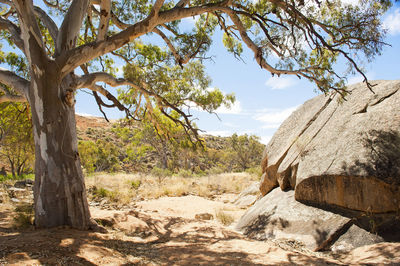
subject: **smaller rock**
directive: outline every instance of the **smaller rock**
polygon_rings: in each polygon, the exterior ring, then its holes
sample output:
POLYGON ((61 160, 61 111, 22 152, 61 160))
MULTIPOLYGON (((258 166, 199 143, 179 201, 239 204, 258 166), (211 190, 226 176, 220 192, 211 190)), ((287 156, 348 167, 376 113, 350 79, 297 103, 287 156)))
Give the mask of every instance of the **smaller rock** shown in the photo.
POLYGON ((30 191, 29 191, 21 188, 11 187, 7 189, 8 191, 9 196, 12 198, 20 198, 30 194, 30 191))
POLYGON ((211 220, 213 219, 213 215, 209 213, 200 213, 202 214, 197 214, 195 215, 195 219, 200 220, 211 220))
POLYGON ((107 199, 103 199, 100 203, 99 205, 102 206, 106 205, 108 203, 107 199))
POLYGON ((26 180, 21 180, 16 182, 14 185, 15 188, 21 188, 32 187, 34 181, 29 179, 24 179, 26 180))
POLYGON ((383 238, 375 234, 370 233, 367 231, 353 224, 347 231, 347 232, 340 236, 338 240, 332 245, 330 249, 335 252, 349 252, 354 249, 363 246, 375 244, 380 242, 384 242, 383 238))
POLYGON ((253 182, 250 186, 240 193, 237 198, 232 203, 242 208, 243 207, 247 207, 252 205, 257 199, 260 192, 259 188, 260 184, 259 182, 253 182))

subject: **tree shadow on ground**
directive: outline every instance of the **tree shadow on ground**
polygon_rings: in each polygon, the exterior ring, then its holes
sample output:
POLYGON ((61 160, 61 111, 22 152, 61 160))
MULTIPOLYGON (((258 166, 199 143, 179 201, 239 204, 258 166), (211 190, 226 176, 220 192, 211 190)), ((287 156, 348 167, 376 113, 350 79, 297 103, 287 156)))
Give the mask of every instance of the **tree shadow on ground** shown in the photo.
POLYGON ((231 249, 223 243, 244 238, 235 232, 221 230, 211 227, 200 228, 196 230, 176 233, 173 226, 192 222, 188 219, 173 217, 166 224, 163 233, 158 233, 157 239, 152 241, 145 241, 137 237, 127 237, 121 232, 111 231, 105 234, 61 228, 53 229, 27 230, 12 230, 12 232, 5 233, 0 230, 0 263, 31 264, 39 262, 45 265, 98 265, 105 264, 128 265, 142 264, 167 265, 274 265, 278 263, 282 265, 304 264, 313 265, 328 265, 322 259, 290 251, 281 255, 279 260, 273 255, 269 258, 269 252, 283 252, 279 247, 269 248, 271 244, 265 243, 265 253, 260 255, 249 253, 244 250, 231 249))

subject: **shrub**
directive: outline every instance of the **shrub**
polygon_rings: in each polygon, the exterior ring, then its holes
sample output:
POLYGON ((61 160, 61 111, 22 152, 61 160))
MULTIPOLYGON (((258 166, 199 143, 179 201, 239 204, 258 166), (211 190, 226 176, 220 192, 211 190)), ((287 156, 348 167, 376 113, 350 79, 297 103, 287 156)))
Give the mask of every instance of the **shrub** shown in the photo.
POLYGON ((216 216, 217 220, 221 222, 223 225, 228 226, 234 222, 234 220, 233 216, 225 212, 221 209, 220 209, 216 211, 216 216))
POLYGON ((141 183, 141 180, 133 180, 130 182, 131 188, 132 188, 136 190, 140 187, 141 183))
POLYGON ((23 204, 19 205, 15 208, 16 214, 13 219, 14 221, 14 227, 17 228, 26 228, 31 227, 34 223, 34 214, 33 205, 31 204, 23 204))

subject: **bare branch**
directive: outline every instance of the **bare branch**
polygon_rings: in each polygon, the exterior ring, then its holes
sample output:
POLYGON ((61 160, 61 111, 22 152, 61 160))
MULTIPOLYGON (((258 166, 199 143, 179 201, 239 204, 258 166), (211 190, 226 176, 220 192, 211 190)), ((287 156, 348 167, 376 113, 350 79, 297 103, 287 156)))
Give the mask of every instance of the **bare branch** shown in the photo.
MULTIPOLYGON (((85 87, 95 91, 98 91, 109 99, 110 93, 106 90, 100 86, 96 85, 96 82, 103 82, 109 85, 114 87, 127 85, 139 92, 141 92, 146 99, 148 106, 150 103, 149 96, 154 97, 162 113, 176 123, 181 125, 185 129, 186 133, 190 136, 189 131, 193 132, 195 139, 201 143, 200 137, 198 133, 198 129, 192 127, 192 123, 189 119, 189 116, 173 104, 172 104, 160 95, 152 91, 148 88, 147 84, 143 83, 139 85, 132 82, 128 80, 121 78, 116 78, 109 74, 104 72, 99 72, 95 73, 88 74, 77 79, 77 88, 81 88, 85 87), (186 122, 182 122, 181 120, 173 118, 169 114, 165 112, 164 108, 169 108, 173 110, 179 114, 186 122)), ((147 106, 151 109, 152 107, 147 106)))
POLYGON ((5 94, 0 96, 0 103, 9 102, 27 102, 27 99, 25 97, 18 95, 5 94))
POLYGON ((102 0, 100 6, 100 19, 98 29, 97 40, 100 41, 105 39, 106 37, 109 25, 109 21, 111 17, 111 0, 102 0))
POLYGON ((12 72, 0 67, 0 83, 1 83, 13 89, 18 93, 24 96, 27 95, 30 84, 30 82, 12 72))
POLYGON ((154 19, 154 17, 158 17, 159 13, 159 12, 161 8, 164 3, 165 0, 156 0, 156 2, 154 4, 149 16, 150 19, 154 19))
POLYGON ((75 47, 77 38, 81 27, 82 26, 82 22, 86 14, 89 4, 89 0, 74 0, 71 4, 60 28, 59 33, 57 38, 56 55, 58 55, 75 47))
POLYGON ((58 33, 59 31, 57 26, 50 16, 43 10, 39 7, 35 6, 34 9, 36 14, 47 28, 49 31, 50 35, 54 42, 58 41, 57 40, 58 33))
POLYGON ((43 1, 46 5, 50 7, 57 8, 59 7, 59 2, 60 1, 56 0, 56 3, 54 4, 50 2, 47 0, 43 0, 43 1))
POLYGON ((243 41, 253 52, 257 63, 264 69, 268 70, 270 73, 275 74, 281 75, 282 74, 289 74, 296 75, 301 74, 302 71, 306 71, 304 70, 306 69, 293 71, 289 70, 283 70, 277 69, 268 64, 263 57, 261 49, 254 43, 248 35, 246 30, 241 20, 240 19, 233 10, 226 8, 225 11, 229 16, 233 22, 237 27, 241 37, 243 41))

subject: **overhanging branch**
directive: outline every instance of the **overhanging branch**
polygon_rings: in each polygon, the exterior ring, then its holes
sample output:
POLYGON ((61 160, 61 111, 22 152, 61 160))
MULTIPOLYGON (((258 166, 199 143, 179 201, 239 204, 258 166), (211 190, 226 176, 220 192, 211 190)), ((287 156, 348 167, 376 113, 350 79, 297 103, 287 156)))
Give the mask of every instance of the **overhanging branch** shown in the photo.
POLYGON ((23 96, 27 95, 30 84, 30 82, 12 72, 0 67, 0 83, 1 83, 13 89, 18 93, 23 96))

